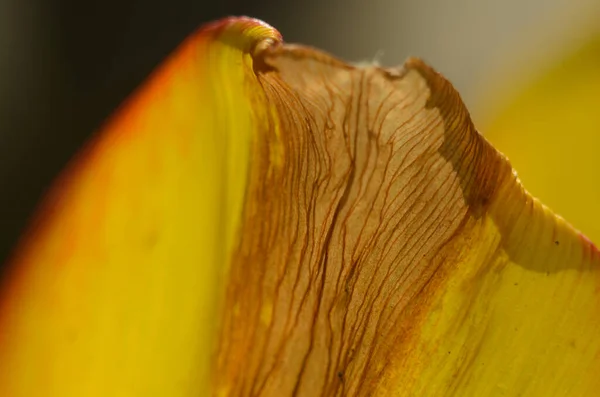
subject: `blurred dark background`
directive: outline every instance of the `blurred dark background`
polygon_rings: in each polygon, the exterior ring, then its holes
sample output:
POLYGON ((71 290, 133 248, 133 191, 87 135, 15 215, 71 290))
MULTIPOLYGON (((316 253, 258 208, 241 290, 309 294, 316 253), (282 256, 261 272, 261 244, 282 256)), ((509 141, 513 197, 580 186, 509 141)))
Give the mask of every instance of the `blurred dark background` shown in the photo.
POLYGON ((320 47, 348 60, 371 60, 377 57, 386 65, 399 63, 409 55, 422 56, 453 81, 478 118, 478 95, 492 85, 490 77, 499 70, 509 71, 531 64, 531 59, 550 53, 563 41, 572 39, 569 28, 581 20, 598 0, 509 0, 502 2, 468 0, 374 1, 347 0, 284 2, 272 0, 169 0, 118 0, 90 1, 68 0, 0 0, 0 262, 4 261, 39 199, 52 180, 82 144, 131 91, 188 35, 205 22, 229 15, 248 15, 262 19, 276 27, 288 42, 300 42, 320 47))

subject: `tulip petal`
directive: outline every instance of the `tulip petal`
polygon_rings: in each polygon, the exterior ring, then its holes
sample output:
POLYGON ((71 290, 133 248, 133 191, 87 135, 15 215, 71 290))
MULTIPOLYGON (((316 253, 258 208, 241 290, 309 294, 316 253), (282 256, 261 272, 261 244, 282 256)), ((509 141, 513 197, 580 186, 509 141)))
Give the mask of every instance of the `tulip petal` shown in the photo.
POLYGON ((276 30, 249 18, 231 18, 202 29, 184 44, 114 118, 58 182, 39 219, 10 264, 0 307, 0 395, 246 396, 493 395, 593 395, 600 387, 596 375, 600 366, 599 272, 600 253, 591 243, 524 191, 507 160, 477 133, 460 98, 449 82, 418 59, 410 59, 402 68, 353 67, 311 48, 282 44, 276 30))
POLYGON ((600 167, 600 158, 596 153, 600 144, 600 114, 597 110, 600 87, 600 30, 587 39, 584 45, 574 51, 563 51, 559 57, 538 67, 540 71, 533 80, 523 84, 508 84, 504 78, 504 85, 512 88, 513 95, 494 92, 495 96, 506 97, 505 104, 494 111, 488 106, 488 113, 494 115, 486 121, 485 135, 497 148, 510 157, 520 176, 530 191, 556 212, 567 218, 573 225, 595 241, 600 240, 600 213, 597 206, 600 201, 600 177, 597 171, 600 167))
POLYGON ((10 264, 3 288, 0 310, 0 396, 195 396, 207 394, 220 290, 239 223, 251 158, 251 147, 257 132, 258 109, 265 100, 257 87, 250 52, 263 40, 278 40, 278 33, 264 24, 248 19, 217 23, 203 29, 186 41, 125 105, 75 161, 55 185, 29 233, 10 264))

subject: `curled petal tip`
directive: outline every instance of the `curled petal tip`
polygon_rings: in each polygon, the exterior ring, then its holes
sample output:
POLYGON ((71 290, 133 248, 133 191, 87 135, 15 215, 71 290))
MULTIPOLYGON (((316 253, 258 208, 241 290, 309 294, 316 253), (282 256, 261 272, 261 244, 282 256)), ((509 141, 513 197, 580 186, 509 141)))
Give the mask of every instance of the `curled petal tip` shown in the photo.
POLYGON ((245 52, 249 52, 254 56, 258 56, 266 49, 282 42, 282 36, 275 28, 263 21, 254 18, 243 16, 238 17, 228 17, 200 28, 201 35, 210 35, 219 40, 235 47, 245 52))

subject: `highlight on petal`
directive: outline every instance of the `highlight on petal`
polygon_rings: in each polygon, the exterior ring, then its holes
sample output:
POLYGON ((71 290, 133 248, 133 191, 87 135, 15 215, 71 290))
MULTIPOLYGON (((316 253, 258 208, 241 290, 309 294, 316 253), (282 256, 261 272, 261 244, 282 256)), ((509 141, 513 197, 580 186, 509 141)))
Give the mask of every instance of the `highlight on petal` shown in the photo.
POLYGON ((600 365, 599 250, 522 189, 508 161, 477 132, 461 100, 449 82, 420 60, 411 59, 401 68, 354 67, 312 48, 282 44, 278 32, 258 20, 231 18, 203 28, 184 43, 114 117, 58 181, 11 262, 0 297, 0 395, 5 396, 248 396, 372 396, 596 395, 600 365))

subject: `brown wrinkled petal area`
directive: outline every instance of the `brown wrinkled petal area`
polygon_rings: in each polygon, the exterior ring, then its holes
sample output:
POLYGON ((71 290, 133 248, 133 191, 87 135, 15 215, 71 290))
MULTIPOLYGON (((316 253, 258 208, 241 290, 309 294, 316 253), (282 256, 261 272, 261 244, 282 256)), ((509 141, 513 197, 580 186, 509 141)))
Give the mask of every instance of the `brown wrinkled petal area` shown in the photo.
POLYGON ((265 52, 256 74, 279 117, 271 120, 272 131, 280 130, 284 160, 280 166, 272 166, 271 143, 260 141, 245 208, 241 242, 233 260, 225 305, 216 373, 217 389, 235 395, 294 396, 364 396, 372 394, 388 367, 396 365, 411 346, 414 330, 420 326, 433 292, 460 261, 465 241, 453 242, 460 235, 469 230, 485 210, 500 183, 511 175, 510 166, 477 134, 457 93, 447 81, 419 60, 412 59, 399 69, 354 68, 316 51, 292 46, 277 46, 265 52))

